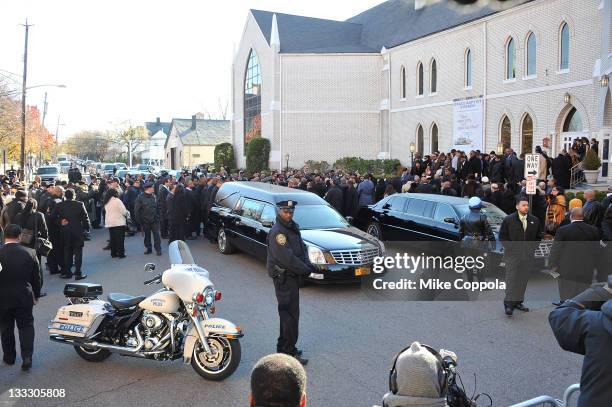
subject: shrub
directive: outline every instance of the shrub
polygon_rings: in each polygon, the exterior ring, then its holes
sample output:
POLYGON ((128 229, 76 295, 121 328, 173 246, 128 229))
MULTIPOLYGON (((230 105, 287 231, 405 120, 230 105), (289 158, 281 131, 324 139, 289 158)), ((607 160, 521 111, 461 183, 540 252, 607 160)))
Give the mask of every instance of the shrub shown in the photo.
MULTIPOLYGON (((573 199, 576 198, 580 199, 583 203, 585 202, 584 193, 585 192, 576 192, 578 193, 571 192, 567 192, 565 193, 566 201, 568 202, 573 199)), ((604 200, 607 196, 607 192, 605 191, 595 191, 595 199, 600 202, 604 200)))
POLYGON ((222 143, 214 147, 214 164, 216 169, 220 169, 222 167, 228 167, 232 169, 236 168, 233 147, 231 143, 222 143))
POLYGON ((334 163, 334 168, 341 169, 346 172, 357 171, 361 174, 371 173, 377 176, 384 175, 396 175, 397 171, 397 168, 401 166, 400 161, 396 159, 374 160, 368 160, 356 157, 345 157, 338 160, 334 163))
POLYGON ((246 147, 246 171, 250 174, 264 170, 268 170, 269 166, 269 157, 271 148, 269 139, 263 138, 255 138, 248 143, 246 147))
POLYGON ((331 168, 330 164, 326 161, 320 161, 308 160, 305 164, 305 170, 308 172, 312 172, 316 170, 317 170, 322 173, 326 172, 327 171, 331 168))
POLYGON ((583 169, 586 170, 598 170, 601 166, 601 161, 598 155, 594 150, 590 149, 589 149, 582 163, 583 169))

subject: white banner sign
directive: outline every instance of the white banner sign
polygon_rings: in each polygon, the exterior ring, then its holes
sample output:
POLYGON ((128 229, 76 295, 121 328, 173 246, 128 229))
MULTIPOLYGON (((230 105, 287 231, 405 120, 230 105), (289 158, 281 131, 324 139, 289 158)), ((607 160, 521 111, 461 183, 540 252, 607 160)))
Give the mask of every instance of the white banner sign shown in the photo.
POLYGON ((472 150, 483 150, 483 100, 481 96, 475 98, 463 99, 454 101, 453 120, 453 148, 468 152, 472 150))
POLYGON ((539 170, 539 166, 540 154, 525 154, 524 174, 524 178, 529 179, 531 175, 532 177, 537 178, 539 170))

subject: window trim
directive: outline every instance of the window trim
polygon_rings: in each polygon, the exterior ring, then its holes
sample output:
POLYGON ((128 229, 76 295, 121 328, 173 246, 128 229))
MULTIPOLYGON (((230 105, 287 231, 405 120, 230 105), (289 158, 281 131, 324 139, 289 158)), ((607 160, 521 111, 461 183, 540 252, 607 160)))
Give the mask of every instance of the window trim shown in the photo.
POLYGON ((424 67, 421 61, 420 60, 417 64, 417 72, 416 79, 417 85, 416 90, 417 96, 424 96, 424 76, 425 78, 424 71, 424 67))
POLYGON ((472 89, 473 83, 473 54, 471 48, 467 48, 464 53, 464 90, 472 89), (468 65, 468 60, 469 62, 469 68, 468 65))
POLYGON ((400 100, 405 100, 407 95, 406 68, 402 64, 400 71, 400 100))
POLYGON ((510 81, 516 80, 516 42, 513 37, 510 36, 506 41, 504 51, 505 56, 504 59, 505 65, 504 69, 505 73, 504 78, 504 83, 511 83, 510 81), (514 74, 511 78, 509 68, 510 45, 514 46, 513 47, 513 53, 512 57, 513 59, 512 63, 514 72, 514 74))
POLYGON ((423 125, 419 122, 416 129, 415 138, 415 144, 416 150, 415 148, 415 153, 424 154, 424 151, 425 138, 423 125), (421 130, 421 133, 423 141, 423 145, 419 146, 419 130, 421 130), (421 149, 418 148, 421 147, 421 149), (423 151, 419 151, 422 150, 424 150, 423 151))
POLYGON ((567 21, 563 20, 559 27, 558 36, 558 69, 557 74, 569 73, 570 61, 570 35, 571 37, 570 27, 567 21), (564 28, 567 28, 567 67, 563 67, 563 34, 564 28))
POLYGON ((437 62, 435 58, 431 58, 433 59, 430 61, 429 74, 429 96, 433 96, 437 94, 438 88, 438 66, 437 62), (434 74, 434 68, 435 70, 435 77, 434 74))
POLYGON ((537 76, 537 37, 533 31, 528 31, 525 41, 525 64, 524 75, 523 79, 530 79, 537 76), (534 72, 530 74, 529 71, 529 61, 530 63, 529 54, 529 42, 532 37, 535 42, 534 45, 535 48, 534 53, 534 72))

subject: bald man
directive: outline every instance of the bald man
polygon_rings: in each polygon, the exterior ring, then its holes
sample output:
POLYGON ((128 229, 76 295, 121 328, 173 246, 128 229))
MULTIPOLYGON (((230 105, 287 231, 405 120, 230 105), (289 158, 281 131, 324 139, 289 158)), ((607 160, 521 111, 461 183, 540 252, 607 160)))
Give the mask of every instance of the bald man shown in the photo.
POLYGON ((573 208, 570 212, 570 224, 559 228, 555 236, 549 259, 549 263, 560 275, 558 282, 561 302, 572 298, 587 289, 593 283, 593 274, 599 249, 600 231, 595 227, 584 222, 584 208, 573 208))

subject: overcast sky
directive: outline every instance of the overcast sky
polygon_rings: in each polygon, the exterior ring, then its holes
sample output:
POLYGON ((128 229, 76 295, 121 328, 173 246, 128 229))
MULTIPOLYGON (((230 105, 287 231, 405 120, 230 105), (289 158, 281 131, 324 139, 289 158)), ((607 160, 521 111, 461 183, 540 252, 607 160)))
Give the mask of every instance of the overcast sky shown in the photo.
POLYGON ((66 125, 60 128, 60 139, 82 129, 109 129, 116 123, 129 119, 134 125, 153 120, 159 115, 164 122, 176 117, 187 118, 199 111, 219 112, 218 99, 228 101, 230 97, 230 75, 233 47, 238 44, 250 8, 341 20, 346 19, 377 4, 383 0, 174 0, 86 0, 3 0, 0 9, 0 73, 21 80, 24 37, 24 29, 21 25, 27 17, 32 26, 30 30, 28 74, 28 86, 43 84, 65 84, 67 89, 49 88, 32 89, 28 94, 28 104, 42 106, 45 89, 48 93, 48 112, 45 125, 54 134, 58 117, 66 125), (20 76, 12 76, 7 71, 20 76))

